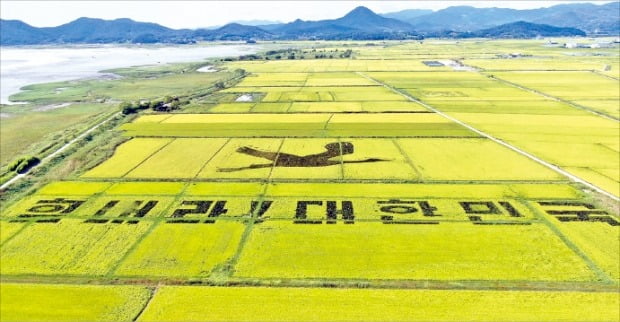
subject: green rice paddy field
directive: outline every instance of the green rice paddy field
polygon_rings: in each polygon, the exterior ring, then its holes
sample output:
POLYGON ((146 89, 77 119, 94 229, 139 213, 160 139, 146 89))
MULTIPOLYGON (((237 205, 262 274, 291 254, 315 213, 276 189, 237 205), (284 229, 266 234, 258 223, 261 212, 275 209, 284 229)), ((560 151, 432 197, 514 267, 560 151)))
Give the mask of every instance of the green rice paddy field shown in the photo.
MULTIPOLYGON (((235 61, 222 64, 223 74, 241 68, 249 73, 236 85, 222 90, 224 97, 251 97, 250 101, 192 102, 191 112, 145 113, 119 128, 127 139, 107 159, 85 171, 74 172, 4 206, 0 218, 0 315, 3 320, 575 320, 616 320, 620 314, 620 235, 618 199, 620 195, 620 142, 617 49, 574 49, 545 47, 542 41, 462 41, 458 43, 430 40, 423 42, 382 43, 380 47, 351 42, 332 44, 354 50, 351 59, 235 61), (457 60, 460 66, 431 67, 423 62, 457 60), (525 57, 502 58, 518 49, 525 57), (587 55, 591 50, 602 51, 605 55, 587 55)), ((162 87, 179 75, 155 83, 162 87)), ((202 83, 191 73, 194 86, 202 83)))

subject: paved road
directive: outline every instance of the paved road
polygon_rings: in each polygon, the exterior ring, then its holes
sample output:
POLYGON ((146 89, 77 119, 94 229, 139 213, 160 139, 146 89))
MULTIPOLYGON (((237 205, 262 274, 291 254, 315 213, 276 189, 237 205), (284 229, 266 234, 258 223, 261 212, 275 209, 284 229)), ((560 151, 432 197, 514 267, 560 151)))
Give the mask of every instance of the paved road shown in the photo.
MULTIPOLYGON (((90 128, 86 130, 79 135, 56 150, 42 159, 40 163, 37 166, 41 165, 50 160, 60 153, 65 150, 74 143, 83 138, 90 133, 105 123, 109 121, 120 114, 120 112, 118 112, 96 124, 90 128)), ((16 182, 27 175, 36 166, 31 168, 26 172, 22 174, 19 174, 9 180, 0 186, 0 190, 6 189, 8 187, 12 184, 16 182)))
POLYGON ((620 198, 609 192, 566 171, 555 165, 541 159, 521 149, 492 136, 469 125, 425 103, 420 101, 413 97, 408 95, 389 85, 362 73, 358 72, 358 74, 394 92, 403 96, 409 100, 415 102, 440 115, 452 121, 461 125, 482 136, 491 140, 516 152, 527 157, 532 160, 566 177, 575 182, 581 183, 589 188, 598 192, 616 201, 620 201, 620 198))

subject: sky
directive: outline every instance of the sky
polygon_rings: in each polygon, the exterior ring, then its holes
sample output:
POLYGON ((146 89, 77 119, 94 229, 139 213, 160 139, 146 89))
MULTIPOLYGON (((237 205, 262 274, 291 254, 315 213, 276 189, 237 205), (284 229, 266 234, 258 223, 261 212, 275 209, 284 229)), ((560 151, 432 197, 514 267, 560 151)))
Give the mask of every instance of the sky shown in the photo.
POLYGON ((451 6, 466 5, 477 7, 499 7, 521 9, 547 7, 562 3, 590 2, 600 4, 607 3, 611 1, 512 1, 494 0, 472 1, 441 1, 419 0, 397 1, 234 1, 71 1, 32 1, 0 0, 0 19, 17 19, 37 27, 46 27, 57 26, 74 20, 80 17, 86 17, 107 19, 130 18, 137 21, 154 22, 170 28, 197 28, 223 25, 231 21, 248 20, 264 20, 289 22, 299 18, 305 20, 317 20, 338 18, 358 6, 365 6, 378 13, 384 13, 410 9, 428 9, 437 10, 451 6))

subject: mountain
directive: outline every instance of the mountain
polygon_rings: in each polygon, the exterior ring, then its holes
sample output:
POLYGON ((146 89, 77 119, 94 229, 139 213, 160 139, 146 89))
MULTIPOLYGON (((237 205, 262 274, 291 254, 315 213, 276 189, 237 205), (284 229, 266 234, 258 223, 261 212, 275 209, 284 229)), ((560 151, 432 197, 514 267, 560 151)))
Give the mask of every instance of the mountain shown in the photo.
POLYGON ((211 41, 216 40, 232 40, 267 39, 271 39, 274 35, 256 26, 248 26, 235 23, 231 23, 214 30, 202 29, 197 30, 192 34, 194 39, 211 41))
POLYGON ((108 20, 88 18, 80 18, 72 22, 57 27, 49 28, 44 28, 50 34, 58 35, 54 42, 71 43, 98 43, 121 42, 129 42, 141 35, 149 34, 155 37, 166 35, 174 32, 173 30, 154 23, 137 22, 127 18, 112 20, 108 20))
POLYGON ((416 28, 424 31, 447 30, 455 30, 464 32, 482 29, 502 24, 519 20, 519 14, 520 10, 501 8, 477 8, 469 6, 453 6, 430 14, 414 17, 405 21, 411 24, 416 28))
POLYGON ((231 23, 235 23, 248 26, 260 26, 276 24, 281 24, 282 22, 281 21, 265 20, 256 19, 254 20, 236 20, 231 23))
POLYGON ((183 42, 190 34, 188 30, 175 30, 153 23, 137 22, 126 18, 111 20, 88 18, 80 18, 72 22, 55 27, 35 28, 20 21, 6 20, 1 20, 0 37, 0 45, 11 45, 81 43, 116 43, 139 42, 144 43, 167 42, 183 42))
POLYGON ((269 32, 273 32, 277 29, 285 25, 285 23, 273 23, 275 24, 271 24, 261 25, 259 26, 260 28, 269 32))
MULTIPOLYGON (((235 20, 228 23, 234 23, 247 26, 253 26, 260 27, 265 30, 268 31, 268 29, 264 27, 266 26, 273 26, 277 25, 279 26, 285 24, 280 21, 264 20, 235 20)), ((222 27, 224 25, 217 25, 215 26, 210 26, 202 28, 198 29, 203 29, 214 30, 222 27)))
POLYGON ((522 21, 506 24, 470 33, 472 34, 470 36, 484 38, 534 38, 539 36, 546 37, 556 37, 579 36, 586 36, 586 33, 579 29, 566 27, 557 27, 544 24, 535 24, 522 21))
MULTIPOLYGON (((449 30, 461 32, 471 32, 513 22, 522 21, 540 24, 542 23, 556 26, 577 28, 590 33, 607 33, 617 35, 620 31, 619 25, 620 17, 620 2, 613 2, 607 4, 599 5, 584 3, 561 4, 547 8, 521 10, 505 8, 477 8, 469 6, 453 6, 429 14, 410 17, 398 18, 412 25, 415 29, 424 33, 445 30, 449 30)), ((383 16, 390 16, 399 13, 388 13, 383 16)))
POLYGON ((397 32, 412 31, 413 29, 411 25, 395 19, 387 18, 378 15, 366 7, 361 6, 356 8, 341 18, 332 21, 335 25, 339 25, 364 31, 375 32, 397 32))
POLYGON ((0 44, 5 45, 28 45, 44 43, 46 38, 48 37, 45 32, 39 28, 34 27, 18 20, 0 20, 0 44))
POLYGON ((17 20, 0 20, 0 45, 64 44, 69 43, 189 43, 197 41, 228 40, 280 40, 313 39, 338 40, 419 39, 425 37, 496 37, 525 37, 566 34, 579 35, 584 31, 588 34, 620 34, 620 1, 600 5, 585 3, 562 4, 546 8, 523 10, 503 8, 478 8, 467 6, 455 6, 433 12, 426 10, 407 10, 379 15, 364 6, 357 7, 341 18, 315 21, 296 20, 285 24, 279 23, 255 26, 237 23, 231 23, 216 29, 176 30, 155 23, 139 22, 126 18, 111 20, 81 18, 58 27, 37 28, 17 20))
POLYGON ((380 15, 386 18, 390 18, 399 20, 403 21, 407 21, 417 17, 433 13, 433 10, 427 9, 406 9, 408 10, 404 10, 396 12, 391 13, 381 14, 380 15))
POLYGON ((620 34, 620 2, 613 2, 602 5, 584 4, 562 5, 555 6, 555 10, 550 10, 543 16, 531 20, 535 23, 544 23, 556 26, 565 27, 571 27, 578 28, 592 34, 604 33, 616 35, 620 34))
POLYGON ((363 7, 358 7, 339 19, 315 21, 305 21, 299 20, 286 24, 274 24, 268 25, 263 28, 235 23, 231 23, 216 29, 175 30, 153 23, 138 22, 128 19, 107 20, 88 18, 81 18, 61 26, 48 28, 36 28, 19 21, 2 20, 2 27, 0 31, 0 44, 7 45, 81 43, 186 43, 195 41, 269 39, 298 39, 303 38, 326 39, 402 39, 415 36, 412 26, 399 20, 379 16, 367 8, 363 7))
POLYGON ((366 7, 361 6, 356 8, 341 18, 328 20, 312 21, 305 21, 298 19, 293 22, 281 25, 271 29, 270 26, 263 26, 274 32, 282 35, 285 37, 327 37, 331 39, 346 38, 352 35, 362 36, 365 35, 384 35, 396 33, 413 33, 414 31, 411 25, 402 21, 390 18, 386 18, 378 15, 366 7))

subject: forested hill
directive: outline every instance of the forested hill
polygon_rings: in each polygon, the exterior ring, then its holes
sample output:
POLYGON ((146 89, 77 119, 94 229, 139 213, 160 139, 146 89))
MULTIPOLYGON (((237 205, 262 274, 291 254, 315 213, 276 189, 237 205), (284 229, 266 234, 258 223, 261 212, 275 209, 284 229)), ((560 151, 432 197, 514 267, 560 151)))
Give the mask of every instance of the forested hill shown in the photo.
POLYGON ((508 37, 523 38, 541 36, 571 36, 598 33, 617 35, 620 25, 618 2, 603 5, 583 4, 568 4, 533 10, 522 10, 495 8, 452 7, 434 12, 426 10, 417 10, 379 15, 365 7, 358 7, 340 18, 315 21, 305 21, 298 19, 289 23, 254 26, 232 23, 213 29, 171 29, 155 23, 139 22, 126 18, 111 20, 83 18, 55 27, 36 28, 18 20, 0 20, 0 45, 64 44, 103 43, 192 43, 198 41, 237 40, 288 40, 311 39, 345 40, 384 39, 420 39, 424 37, 508 37))

